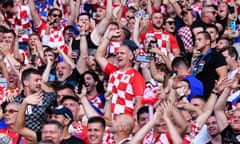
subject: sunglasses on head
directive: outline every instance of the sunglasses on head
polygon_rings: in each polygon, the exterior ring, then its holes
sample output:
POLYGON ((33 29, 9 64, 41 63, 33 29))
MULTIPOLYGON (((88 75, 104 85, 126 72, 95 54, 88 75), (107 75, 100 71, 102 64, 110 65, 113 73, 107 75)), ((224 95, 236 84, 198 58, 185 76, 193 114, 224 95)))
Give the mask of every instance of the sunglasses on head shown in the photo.
POLYGON ((12 113, 17 112, 19 111, 12 109, 8 109, 10 110, 4 110, 4 113, 8 113, 7 112, 10 114, 14 114, 12 113))
POLYGON ((60 14, 54 14, 51 16, 56 17, 62 18, 61 17, 63 16, 60 14))
POLYGON ((167 24, 172 25, 176 23, 173 21, 168 21, 165 23, 169 23, 167 24))

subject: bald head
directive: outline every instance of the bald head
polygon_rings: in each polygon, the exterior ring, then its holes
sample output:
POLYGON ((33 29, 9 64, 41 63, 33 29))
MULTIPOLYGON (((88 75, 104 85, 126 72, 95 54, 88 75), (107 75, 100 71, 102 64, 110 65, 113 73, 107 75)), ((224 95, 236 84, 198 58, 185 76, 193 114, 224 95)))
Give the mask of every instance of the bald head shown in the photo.
POLYGON ((129 135, 132 131, 134 127, 134 119, 129 115, 123 114, 125 115, 120 115, 119 118, 120 123, 124 126, 125 132, 129 133, 129 135))
POLYGON ((118 135, 125 135, 123 136, 128 137, 131 133, 134 127, 134 120, 131 116, 125 114, 117 116, 115 120, 113 121, 111 129, 111 132, 118 135))

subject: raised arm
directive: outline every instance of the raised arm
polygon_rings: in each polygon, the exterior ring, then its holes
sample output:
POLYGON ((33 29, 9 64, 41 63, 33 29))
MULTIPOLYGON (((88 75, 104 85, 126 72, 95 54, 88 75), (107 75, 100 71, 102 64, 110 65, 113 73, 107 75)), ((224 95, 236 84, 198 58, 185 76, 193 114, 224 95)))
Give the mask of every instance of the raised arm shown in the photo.
POLYGON ((41 21, 41 20, 38 14, 36 14, 36 10, 37 11, 35 7, 35 2, 34 4, 35 0, 29 0, 28 6, 29 4, 31 14, 33 19, 34 26, 37 27, 40 25, 41 21))
POLYGON ((103 20, 98 24, 96 28, 95 27, 91 34, 91 39, 94 43, 95 45, 99 45, 102 37, 107 29, 108 26, 111 21, 112 17, 113 9, 112 4, 112 0, 107 0, 107 3, 106 14, 103 20))
POLYGON ((140 25, 139 27, 142 16, 138 17, 135 17, 135 21, 133 33, 133 41, 139 46, 140 46, 139 39, 139 33, 140 25))
POLYGON ((70 63, 70 65, 73 70, 76 66, 74 62, 68 55, 64 53, 63 49, 62 49, 59 47, 57 48, 59 53, 63 58, 65 62, 66 61, 69 65, 70 63))
MULTIPOLYGON (((211 114, 213 110, 217 99, 219 95, 219 94, 222 90, 221 88, 229 87, 230 86, 230 82, 229 80, 225 78, 222 82, 218 82, 215 86, 207 102, 204 107, 203 113, 202 114, 198 116, 197 121, 199 124, 201 128, 205 123, 207 120, 207 119, 211 114)), ((224 126, 223 124, 221 128, 225 127, 224 126)), ((228 92, 228 90, 227 90, 224 92, 228 92)), ((217 116, 216 118, 218 118, 217 116)), ((221 130, 223 130, 222 128, 221 130)))
MULTIPOLYGON (((153 78, 159 81, 163 82, 164 78, 164 76, 158 73, 155 61, 155 57, 153 57, 151 58, 150 67, 150 71, 152 75, 153 78)), ((169 58, 157 48, 152 48, 151 47, 150 52, 158 55, 161 56, 161 57, 165 63, 167 67, 170 71, 172 70, 171 66, 171 62, 169 58)))
POLYGON ((106 122, 106 125, 111 126, 112 124, 112 93, 111 92, 107 92, 104 94, 106 102, 104 108, 104 118, 106 122))
POLYGON ((85 86, 83 86, 81 91, 81 95, 80 93, 79 95, 76 89, 76 94, 80 99, 83 106, 84 110, 85 113, 88 118, 91 117, 95 116, 99 116, 100 115, 96 112, 87 99, 86 96, 87 91, 85 86))
MULTIPOLYGON (((171 118, 173 114, 174 116, 173 110, 174 112, 173 107, 170 103, 170 102, 163 101, 161 105, 161 106, 163 109, 163 118, 165 121, 167 125, 169 133, 170 133, 171 139, 172 140, 174 144, 182 144, 182 139, 180 135, 177 130, 177 128, 173 123, 171 118)), ((176 123, 178 120, 179 119, 175 119, 176 123)), ((186 129, 186 125, 185 123, 185 127, 186 129)))
POLYGON ((218 75, 219 76, 218 81, 220 84, 227 76, 227 66, 225 65, 223 66, 221 66, 216 69, 216 71, 218 75))
POLYGON ((14 43, 13 54, 14 52, 14 58, 20 62, 20 63, 24 63, 24 59, 23 54, 22 56, 19 52, 18 43, 18 39, 16 36, 14 43))
POLYGON ((143 76, 145 81, 147 82, 151 80, 152 78, 151 73, 149 69, 150 66, 149 63, 141 63, 140 66, 142 70, 142 74, 143 76))
POLYGON ((0 48, 0 49, 2 53, 7 59, 12 67, 16 69, 17 70, 21 69, 20 68, 20 63, 11 55, 9 51, 10 49, 9 45, 4 43, 1 43, 0 48))
POLYGON ((152 1, 151 0, 147 0, 147 13, 150 15, 152 15, 152 1))
POLYGON ((107 51, 107 47, 109 43, 109 42, 112 38, 114 36, 118 37, 119 35, 120 37, 121 31, 122 30, 112 30, 114 31, 110 31, 108 35, 103 40, 97 49, 95 56, 97 62, 103 71, 104 71, 106 66, 108 62, 106 58, 105 57, 107 51))
POLYGON ((116 16, 113 14, 114 15, 114 19, 116 19, 117 22, 118 22, 118 24, 122 24, 120 22, 122 17, 122 13, 123 13, 123 7, 125 6, 126 3, 126 0, 120 0, 120 5, 117 11, 117 13, 116 16), (115 17, 116 17, 116 18, 115 17))
POLYGON ((227 117, 225 114, 224 110, 226 105, 227 99, 229 95, 231 90, 230 87, 226 87, 217 101, 216 105, 215 103, 214 112, 217 120, 218 128, 219 126, 219 131, 221 132, 229 125, 227 117))
POLYGON ((182 8, 180 6, 177 2, 176 0, 170 0, 170 3, 179 17, 182 17, 181 12, 182 12, 182 8))
POLYGON ((150 130, 152 128, 157 124, 159 123, 159 119, 160 119, 162 115, 161 113, 161 109, 159 105, 155 113, 154 114, 152 119, 145 125, 140 129, 129 143, 130 144, 141 144, 142 142, 142 141, 147 134, 150 130))
MULTIPOLYGON (((75 9, 77 8, 76 4, 78 3, 73 0, 70 0, 69 6, 70 10, 69 15, 67 19, 67 25, 72 25, 76 17, 76 14, 75 9)), ((79 9, 78 10, 79 12, 79 9)))
POLYGON ((51 57, 47 57, 47 65, 42 75, 42 81, 44 82, 48 82, 49 78, 49 76, 52 66, 54 62, 54 61, 51 57))
POLYGON ((79 25, 80 37, 80 56, 77 63, 77 69, 80 74, 82 74, 86 71, 88 70, 87 62, 88 56, 88 48, 86 36, 86 32, 85 34, 87 28, 86 28, 84 24, 80 22, 79 24, 80 26, 79 25))
POLYGON ((82 0, 76 0, 75 6, 76 4, 75 9, 75 20, 73 21, 77 22, 77 18, 80 12, 80 5, 83 4, 82 0))
POLYGON ((37 137, 36 132, 35 132, 32 130, 26 127, 25 126, 25 113, 27 109, 27 106, 34 105, 38 104, 41 100, 42 99, 42 95, 39 91, 38 93, 36 93, 32 95, 27 96, 23 101, 20 109, 17 116, 17 120, 15 124, 16 131, 22 136, 26 138, 32 142, 37 142, 37 137))

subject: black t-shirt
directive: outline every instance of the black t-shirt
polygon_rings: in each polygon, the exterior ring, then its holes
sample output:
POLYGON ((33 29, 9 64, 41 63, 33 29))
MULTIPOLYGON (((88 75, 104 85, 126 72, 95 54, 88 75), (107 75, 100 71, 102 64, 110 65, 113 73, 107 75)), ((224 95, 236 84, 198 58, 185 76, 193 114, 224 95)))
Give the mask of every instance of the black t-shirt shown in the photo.
POLYGON ((61 141, 61 144, 84 144, 86 143, 82 140, 74 136, 72 136, 68 139, 65 139, 61 141))
MULTIPOLYGON (((86 36, 87 42, 87 44, 89 49, 97 49, 97 45, 95 45, 92 41, 90 35, 91 37, 91 33, 90 33, 86 36)), ((80 40, 73 39, 72 44, 72 50, 79 50, 80 46, 80 40)))
POLYGON ((222 140, 222 144, 240 144, 240 133, 236 134, 234 134, 232 129, 230 125, 229 125, 221 132, 222 140))
POLYGON ((225 59, 222 54, 215 51, 215 49, 211 49, 211 52, 205 56, 201 62, 199 62, 199 66, 200 64, 202 68, 202 70, 199 70, 201 71, 197 73, 196 78, 200 80, 203 83, 204 87, 204 98, 207 100, 211 92, 214 87, 215 83, 215 79, 216 80, 219 78, 217 73, 216 70, 218 68, 222 66, 226 65, 225 59))
POLYGON ((202 21, 200 17, 197 17, 197 18, 193 23, 191 26, 192 28, 196 27, 201 26, 204 28, 205 28, 209 25, 208 24, 202 21))
POLYGON ((225 30, 228 22, 228 17, 227 17, 223 19, 221 19, 218 15, 216 18, 216 23, 222 24, 220 25, 224 28, 220 31, 219 32, 219 39, 221 37, 225 30))
POLYGON ((71 75, 65 80, 64 80, 62 84, 65 85, 71 85, 72 87, 76 87, 77 86, 80 79, 80 75, 76 68, 74 69, 73 70, 73 71, 71 75))

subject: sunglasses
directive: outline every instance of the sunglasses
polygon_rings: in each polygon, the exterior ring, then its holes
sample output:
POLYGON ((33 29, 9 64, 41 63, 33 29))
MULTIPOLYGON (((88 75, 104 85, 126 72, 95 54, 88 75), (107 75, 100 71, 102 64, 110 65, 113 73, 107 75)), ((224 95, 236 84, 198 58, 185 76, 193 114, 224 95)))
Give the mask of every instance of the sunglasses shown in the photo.
POLYGON ((12 109, 8 109, 10 110, 4 110, 4 114, 5 113, 9 112, 7 113, 12 114, 19 111, 12 109))
POLYGON ((174 25, 176 23, 173 21, 169 21, 165 22, 168 23, 170 25, 174 25))
POLYGON ((63 16, 60 14, 52 14, 53 17, 57 17, 61 18, 63 16))
POLYGON ((213 14, 214 15, 218 14, 217 13, 216 11, 208 11, 208 12, 213 14))

